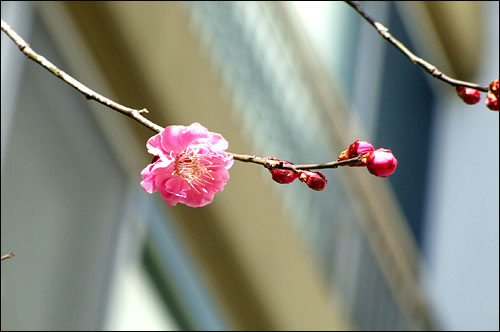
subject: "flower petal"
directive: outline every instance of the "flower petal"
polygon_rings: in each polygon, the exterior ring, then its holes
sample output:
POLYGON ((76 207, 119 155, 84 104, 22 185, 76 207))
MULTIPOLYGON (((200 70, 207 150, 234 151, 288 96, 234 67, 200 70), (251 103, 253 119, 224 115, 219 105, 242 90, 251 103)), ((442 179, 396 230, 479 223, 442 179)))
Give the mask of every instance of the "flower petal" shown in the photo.
POLYGON ((209 135, 209 139, 208 141, 212 148, 212 149, 217 150, 225 150, 228 148, 228 144, 227 140, 223 138, 223 136, 217 133, 210 133, 209 135))
POLYGON ((196 144, 202 138, 204 142, 209 136, 209 130, 196 122, 189 126, 184 128, 181 132, 178 137, 178 141, 179 145, 183 147, 183 149, 187 148, 191 144, 196 144))
POLYGON ((140 184, 147 193, 151 194, 156 191, 157 191, 157 189, 154 183, 154 177, 151 173, 151 167, 154 165, 150 164, 140 172, 143 179, 140 184))
POLYGON ((163 149, 161 141, 162 141, 161 133, 156 135, 155 135, 148 140, 146 145, 149 153, 154 155, 159 156, 166 153, 167 152, 163 149))
POLYGON ((169 126, 163 130, 160 134, 161 134, 161 143, 162 149, 166 154, 170 154, 172 152, 176 154, 180 153, 185 147, 180 145, 178 138, 182 131, 184 126, 175 125, 173 126, 169 126))

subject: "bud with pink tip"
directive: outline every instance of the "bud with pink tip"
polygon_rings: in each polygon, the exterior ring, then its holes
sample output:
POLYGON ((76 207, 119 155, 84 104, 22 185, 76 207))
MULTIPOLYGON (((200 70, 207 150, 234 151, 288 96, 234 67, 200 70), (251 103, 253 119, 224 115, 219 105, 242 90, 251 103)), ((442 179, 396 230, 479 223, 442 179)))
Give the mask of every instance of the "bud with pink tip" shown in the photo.
POLYGON ((326 177, 323 173, 319 172, 314 172, 307 170, 299 170, 299 180, 303 182, 312 189, 317 191, 321 191, 325 189, 328 182, 327 178, 326 177))
POLYGON ((374 149, 370 142, 357 140, 349 146, 348 153, 347 152, 348 158, 353 158, 363 154, 368 153, 374 151, 374 149))
MULTIPOLYGON (((370 142, 357 140, 349 146, 348 150, 343 151, 339 156, 337 160, 339 161, 354 158, 367 153, 374 151, 373 147, 370 142)), ((356 166, 354 167, 366 166, 366 160, 362 160, 361 162, 352 163, 348 166, 356 166)))
POLYGON ((349 146, 348 150, 343 151, 340 155, 339 154, 338 160, 344 160, 354 158, 360 155, 370 152, 374 150, 374 149, 370 142, 357 140, 349 146))
POLYGON ((491 82, 489 86, 489 91, 488 91, 485 104, 490 110, 499 111, 499 106, 498 102, 499 96, 499 81, 498 79, 496 80, 491 82))
MULTIPOLYGON (((281 184, 288 184, 292 182, 298 177, 298 173, 294 171, 290 170, 281 169, 275 168, 269 169, 269 170, 272 175, 272 179, 276 182, 280 183, 281 184)), ((287 161, 283 161, 283 165, 292 165, 294 164, 287 161)), ((279 161, 281 161, 279 159, 272 157, 267 158, 269 159, 279 161)))
POLYGON ((367 165, 368 171, 372 174, 376 176, 382 177, 386 177, 394 173, 398 163, 397 160, 392 153, 391 150, 385 149, 377 149, 369 154, 367 160, 367 165))
POLYGON ((470 105, 471 105, 475 104, 479 102, 481 98, 480 91, 476 90, 477 89, 468 88, 461 86, 457 86, 456 89, 458 96, 466 103, 470 105))

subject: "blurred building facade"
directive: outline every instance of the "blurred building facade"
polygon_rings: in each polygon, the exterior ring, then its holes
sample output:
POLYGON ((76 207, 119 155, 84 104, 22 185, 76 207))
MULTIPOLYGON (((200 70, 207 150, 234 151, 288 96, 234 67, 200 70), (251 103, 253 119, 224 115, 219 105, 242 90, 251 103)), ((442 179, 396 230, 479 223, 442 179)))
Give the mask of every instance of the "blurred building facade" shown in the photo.
MULTIPOLYGON (((445 190, 453 178, 432 188, 445 171, 428 160, 438 159, 436 137, 457 132, 443 121, 444 89, 389 46, 345 3, 205 2, 93 2, 43 3, 2 2, 2 16, 34 49, 91 88, 123 104, 150 109, 149 117, 160 125, 200 123, 229 139, 231 152, 273 156, 299 163, 331 161, 356 138, 370 139, 377 147, 391 148, 399 160, 398 171, 388 180, 373 177, 363 169, 325 170, 329 182, 325 192, 313 192, 298 182, 286 186, 273 183, 266 169, 237 162, 231 170, 231 181, 208 208, 167 207, 158 196, 145 194, 139 186, 140 172, 150 160, 143 146, 152 131, 89 101, 24 57, 2 33, 2 253, 14 249, 18 256, 2 265, 2 329, 283 330, 419 330, 460 327, 449 313, 446 300, 453 289, 438 288, 447 282, 433 266, 449 263, 449 257, 436 255, 448 229, 436 230, 451 203, 445 190), (432 201, 442 202, 444 208, 434 208, 432 201)), ((379 3, 365 7, 410 48, 436 56, 437 66, 462 78, 486 82, 491 74, 476 64, 484 44, 462 44, 440 35, 461 13, 436 5, 379 3), (436 30, 422 32, 428 42, 420 41, 414 25, 420 20, 436 30), (457 55, 449 49, 469 50, 457 55)), ((474 214, 488 226, 498 217, 498 185, 476 187, 490 193, 480 204, 492 205, 474 214)), ((481 131, 484 139, 498 137, 497 113, 473 114, 475 124, 493 127, 481 131)), ((466 32, 491 11, 468 2, 467 19, 460 22, 466 32)), ((488 285, 498 286, 498 273, 490 263, 488 285)), ((497 242, 497 251, 487 258, 498 265, 498 230, 489 243, 497 242)), ((498 176, 498 161, 481 176, 498 176)), ((491 312, 482 328, 494 328, 495 316, 491 312)), ((479 209, 468 206, 466 195, 461 201, 466 211, 479 209)))

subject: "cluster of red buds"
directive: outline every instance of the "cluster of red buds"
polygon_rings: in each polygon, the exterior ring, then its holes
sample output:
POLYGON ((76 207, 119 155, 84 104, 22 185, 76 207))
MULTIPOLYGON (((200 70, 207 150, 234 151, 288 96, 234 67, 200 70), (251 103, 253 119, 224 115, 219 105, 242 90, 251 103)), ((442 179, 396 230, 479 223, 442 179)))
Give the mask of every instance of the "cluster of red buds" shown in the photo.
MULTIPOLYGON (((492 81, 489 85, 489 90, 487 93, 485 104, 490 110, 497 111, 499 110, 498 100, 499 96, 499 79, 492 81)), ((466 103, 470 105, 476 104, 480 101, 481 97, 480 91, 472 88, 468 88, 461 86, 457 86, 456 89, 458 96, 466 103)))
POLYGON ((394 173, 398 163, 391 150, 382 148, 374 150, 372 144, 366 141, 361 141, 357 140, 349 146, 348 150, 343 151, 338 157, 338 161, 345 160, 361 156, 361 161, 351 163, 347 166, 356 167, 366 167, 371 174, 381 177, 386 177, 394 173))
MULTIPOLYGON (((349 148, 340 154, 337 161, 341 161, 351 159, 355 159, 341 166, 360 167, 366 167, 371 174, 381 177, 387 177, 394 173, 397 166, 398 162, 390 150, 382 148, 375 150, 370 142, 356 140, 349 148)), ((328 181, 323 173, 309 170, 292 170, 269 167, 269 171, 274 181, 283 184, 289 184, 298 179, 306 184, 310 188, 317 191, 321 191, 325 189, 328 181)), ((281 161, 279 158, 270 157, 266 158, 280 163, 283 165, 293 165, 293 163, 286 161, 281 161)))
MULTIPOLYGON (((325 189, 328 182, 327 178, 323 173, 319 172, 315 172, 308 170, 289 170, 283 169, 273 168, 269 170, 272 175, 272 179, 276 182, 283 184, 288 184, 292 182, 298 178, 302 182, 303 182, 310 188, 317 191, 321 191, 325 189)), ((285 165, 293 165, 293 163, 286 161, 281 162, 285 165)), ((268 159, 278 161, 282 161, 280 160, 273 157, 268 157, 268 159)))

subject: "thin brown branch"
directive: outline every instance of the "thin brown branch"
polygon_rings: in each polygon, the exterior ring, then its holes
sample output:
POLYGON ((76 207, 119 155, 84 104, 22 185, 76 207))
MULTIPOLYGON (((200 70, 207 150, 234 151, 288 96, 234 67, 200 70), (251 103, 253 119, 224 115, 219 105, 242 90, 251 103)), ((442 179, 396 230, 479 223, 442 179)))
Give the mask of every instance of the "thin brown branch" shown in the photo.
MULTIPOLYGON (((160 133, 164 128, 145 118, 141 113, 147 113, 147 109, 138 110, 126 107, 115 102, 101 95, 90 89, 63 71, 58 68, 44 57, 35 52, 2 18, 1 25, 2 29, 14 42, 25 55, 80 92, 88 99, 93 99, 112 109, 128 116, 132 118, 155 132, 160 133)), ((330 162, 318 164, 296 165, 283 165, 284 162, 250 155, 245 155, 228 152, 237 161, 259 164, 269 169, 275 168, 292 170, 296 171, 300 169, 315 169, 334 168, 356 162, 360 162, 360 157, 347 160, 330 162)))
POLYGON ((247 162, 252 163, 259 164, 269 169, 275 168, 280 169, 285 169, 297 171, 297 170, 312 169, 318 169, 335 168, 355 163, 361 161, 362 156, 340 161, 333 161, 325 163, 317 164, 305 164, 297 165, 285 164, 281 161, 275 160, 268 158, 264 158, 251 155, 244 155, 232 153, 229 152, 228 154, 232 155, 234 159, 243 162, 247 162))
POLYGON ((22 38, 2 19, 1 22, 1 28, 12 40, 25 55, 30 59, 34 61, 71 86, 84 95, 88 99, 94 100, 119 112, 134 119, 145 126, 156 132, 160 132, 164 129, 141 115, 148 112, 146 108, 140 110, 131 108, 124 106, 105 97, 90 89, 57 67, 45 58, 33 50, 26 41, 22 38))
POLYGON ((8 259, 9 259, 15 256, 15 252, 12 251, 10 252, 5 255, 1 256, 1 261, 8 259))
POLYGON ((467 87, 486 92, 489 90, 488 86, 484 86, 452 78, 445 74, 433 65, 425 60, 417 56, 413 53, 402 43, 391 35, 388 28, 376 21, 365 12, 358 3, 351 1, 344 1, 353 8, 369 23, 374 27, 381 36, 394 46, 407 57, 414 64, 416 64, 422 67, 430 74, 434 77, 447 83, 453 86, 460 86, 467 87))

